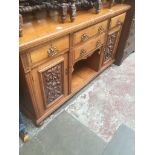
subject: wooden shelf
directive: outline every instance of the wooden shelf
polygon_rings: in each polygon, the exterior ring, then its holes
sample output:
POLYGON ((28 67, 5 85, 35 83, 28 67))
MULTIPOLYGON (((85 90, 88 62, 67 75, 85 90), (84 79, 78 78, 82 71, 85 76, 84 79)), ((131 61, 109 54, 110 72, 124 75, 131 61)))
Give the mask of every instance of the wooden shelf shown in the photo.
POLYGON ((72 74, 72 80, 71 91, 73 92, 77 90, 87 83, 88 81, 94 77, 94 74, 95 76, 97 72, 88 65, 87 62, 81 62, 78 64, 76 64, 74 71, 72 74))

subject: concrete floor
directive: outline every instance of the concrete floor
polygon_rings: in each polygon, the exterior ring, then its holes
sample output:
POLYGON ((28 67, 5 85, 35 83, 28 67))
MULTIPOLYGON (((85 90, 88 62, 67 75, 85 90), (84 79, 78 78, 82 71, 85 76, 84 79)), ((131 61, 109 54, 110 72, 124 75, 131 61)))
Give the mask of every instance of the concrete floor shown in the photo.
POLYGON ((94 80, 67 102, 58 110, 45 120, 44 124, 41 128, 36 128, 30 120, 26 118, 25 119, 26 126, 28 131, 31 138, 31 141, 25 144, 20 140, 20 155, 27 155, 25 154, 34 155, 54 155, 88 155, 113 155, 111 151, 115 151, 114 155, 124 155, 123 153, 126 152, 125 155, 130 155, 134 155, 134 135, 133 137, 134 129, 134 54, 131 54, 123 63, 121 66, 117 66, 113 65, 106 70, 102 73, 94 80), (121 127, 123 123, 126 127, 121 127), (96 150, 96 152, 92 151, 96 150))
POLYGON ((20 155, 102 155, 104 149, 106 144, 102 139, 97 136, 91 131, 71 116, 71 115, 64 111, 44 128, 45 129, 41 131, 36 135, 35 135, 31 141, 26 143, 20 150, 20 155))
POLYGON ((88 128, 83 125, 69 114, 68 113, 64 111, 44 128, 45 129, 41 131, 36 135, 30 141, 23 145, 20 149, 20 155, 134 155, 134 132, 130 129, 127 127, 123 125, 121 125, 109 143, 105 143, 104 140, 99 137, 88 128))
POLYGON ((135 155, 135 135, 134 131, 127 127, 128 126, 122 125, 121 125, 116 132, 113 137, 112 140, 108 143, 103 152, 102 155, 135 155))
POLYGON ((134 52, 125 60, 121 66, 112 65, 112 66, 100 74, 96 79, 91 82, 85 91, 79 94, 77 98, 73 98, 72 102, 65 110, 75 118, 94 132, 104 140, 104 141, 109 142, 121 124, 124 124, 134 130, 134 120, 135 114, 134 116, 135 106, 134 107, 135 99, 135 95, 134 91, 135 87, 134 76, 135 78, 134 71, 134 52))

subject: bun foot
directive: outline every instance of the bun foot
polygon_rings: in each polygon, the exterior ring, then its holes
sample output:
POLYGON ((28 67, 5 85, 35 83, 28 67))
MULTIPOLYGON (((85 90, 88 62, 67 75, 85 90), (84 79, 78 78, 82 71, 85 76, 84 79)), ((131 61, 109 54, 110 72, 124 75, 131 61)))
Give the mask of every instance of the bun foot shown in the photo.
POLYGON ((36 127, 41 127, 44 123, 44 121, 41 122, 37 123, 39 122, 34 123, 36 124, 36 127))

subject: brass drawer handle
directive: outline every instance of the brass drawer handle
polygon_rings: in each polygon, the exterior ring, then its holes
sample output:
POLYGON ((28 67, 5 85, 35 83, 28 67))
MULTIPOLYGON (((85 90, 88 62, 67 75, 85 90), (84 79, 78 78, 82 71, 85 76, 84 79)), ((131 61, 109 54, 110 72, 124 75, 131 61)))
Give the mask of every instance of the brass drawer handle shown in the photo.
POLYGON ((118 25, 122 25, 122 22, 118 19, 116 24, 118 25))
POLYGON ((105 30, 103 26, 100 26, 98 29, 98 33, 100 34, 104 32, 105 32, 105 30))
POLYGON ((56 47, 53 47, 49 48, 47 52, 48 54, 48 56, 53 56, 57 54, 58 50, 57 51, 56 47))
POLYGON ((96 48, 99 48, 101 45, 101 40, 98 40, 96 43, 96 48))
POLYGON ((81 41, 83 42, 89 39, 88 35, 86 34, 82 34, 81 37, 81 41))
POLYGON ((81 56, 85 55, 86 51, 85 49, 81 49, 80 53, 80 57, 83 57, 81 56))

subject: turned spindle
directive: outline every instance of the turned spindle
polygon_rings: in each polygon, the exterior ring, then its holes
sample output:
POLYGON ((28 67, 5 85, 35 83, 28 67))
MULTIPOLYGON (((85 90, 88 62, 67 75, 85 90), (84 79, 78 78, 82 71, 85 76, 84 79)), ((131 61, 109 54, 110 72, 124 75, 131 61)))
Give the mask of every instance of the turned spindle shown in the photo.
POLYGON ((60 8, 61 16, 61 20, 63 24, 66 20, 67 12, 67 5, 66 0, 61 0, 60 8))
POLYGON ((70 0, 71 3, 70 8, 70 18, 71 22, 74 22, 76 14, 76 4, 75 6, 76 0, 70 0))
POLYGON ((101 0, 96 0, 94 4, 96 11, 97 15, 100 11, 102 6, 102 4, 101 0))
POLYGON ((23 23, 23 18, 21 14, 19 14, 19 37, 23 36, 22 35, 22 31, 23 23))
POLYGON ((109 3, 109 8, 110 8, 115 4, 115 0, 110 0, 109 3))

